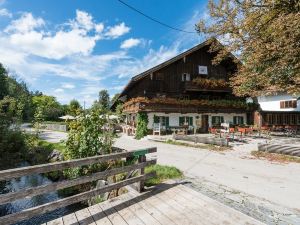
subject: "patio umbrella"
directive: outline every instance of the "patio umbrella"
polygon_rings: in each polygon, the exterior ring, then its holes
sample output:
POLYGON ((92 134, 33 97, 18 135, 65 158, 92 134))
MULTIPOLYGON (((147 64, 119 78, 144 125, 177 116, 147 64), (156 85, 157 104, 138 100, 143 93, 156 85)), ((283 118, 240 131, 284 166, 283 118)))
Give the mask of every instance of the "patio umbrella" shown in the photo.
POLYGON ((73 120, 76 118, 70 115, 66 115, 64 116, 59 117, 60 119, 69 120, 73 120))

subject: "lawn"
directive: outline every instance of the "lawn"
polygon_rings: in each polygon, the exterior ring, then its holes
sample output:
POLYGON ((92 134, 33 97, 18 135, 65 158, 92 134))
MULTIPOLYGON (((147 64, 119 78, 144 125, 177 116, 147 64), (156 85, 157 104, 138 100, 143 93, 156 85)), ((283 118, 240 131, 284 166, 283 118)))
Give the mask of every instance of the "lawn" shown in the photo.
POLYGON ((183 177, 183 175, 181 171, 175 167, 171 166, 167 166, 156 164, 157 165, 152 165, 145 168, 145 173, 156 172, 157 176, 146 180, 145 182, 145 186, 151 186, 156 185, 163 182, 164 181, 170 179, 177 179, 183 177))

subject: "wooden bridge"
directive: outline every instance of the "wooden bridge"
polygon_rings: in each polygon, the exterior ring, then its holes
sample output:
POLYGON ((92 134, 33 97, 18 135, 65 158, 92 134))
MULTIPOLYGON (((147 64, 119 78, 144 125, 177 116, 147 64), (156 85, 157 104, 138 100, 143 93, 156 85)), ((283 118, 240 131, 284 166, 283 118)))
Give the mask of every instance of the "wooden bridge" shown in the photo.
POLYGON ((104 179, 110 176, 122 173, 133 174, 132 171, 138 170, 138 174, 134 176, 127 175, 125 180, 110 184, 103 187, 97 188, 91 190, 19 212, 0 217, 0 225, 7 225, 32 218, 32 217, 46 213, 90 198, 126 186, 138 183, 136 187, 137 191, 133 191, 132 185, 127 193, 112 199, 86 208, 46 223, 46 225, 80 225, 85 224, 100 225, 104 224, 117 225, 129 225, 166 224, 170 225, 205 224, 262 224, 254 219, 221 204, 181 184, 173 183, 166 183, 162 184, 143 192, 145 179, 155 176, 155 173, 145 174, 144 169, 146 166, 156 164, 156 160, 146 160, 146 154, 156 152, 156 148, 146 149, 128 152, 121 152, 112 154, 47 164, 19 168, 8 170, 0 171, 0 180, 8 180, 22 176, 40 173, 45 173, 75 167, 117 160, 123 160, 123 162, 130 162, 119 168, 115 168, 70 180, 66 180, 53 183, 6 194, 0 195, 0 204, 5 204, 20 199, 34 196, 86 183, 104 179), (138 163, 132 164, 135 158, 138 163))

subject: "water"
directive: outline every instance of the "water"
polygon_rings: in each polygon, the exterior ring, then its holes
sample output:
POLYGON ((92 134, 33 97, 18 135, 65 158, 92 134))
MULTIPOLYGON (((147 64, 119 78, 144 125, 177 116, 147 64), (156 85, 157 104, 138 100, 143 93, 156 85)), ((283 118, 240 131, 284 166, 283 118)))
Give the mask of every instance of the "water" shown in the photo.
MULTIPOLYGON (((5 205, 0 205, 0 216, 2 216, 20 211, 43 204, 57 200, 63 198, 63 196, 61 196, 56 192, 51 192, 46 194, 35 196, 31 198, 21 199, 5 205)), ((34 187, 46 184, 52 183, 53 182, 43 175, 31 175, 29 176, 25 176, 5 182, 0 182, 0 194, 5 194, 5 193, 18 191, 27 188, 34 187)), ((47 222, 54 219, 70 213, 83 208, 83 206, 79 204, 74 204, 74 205, 66 207, 61 208, 46 214, 40 215, 28 220, 17 223, 19 225, 35 225, 47 222)), ((28 166, 28 163, 24 162, 19 166, 28 166)))

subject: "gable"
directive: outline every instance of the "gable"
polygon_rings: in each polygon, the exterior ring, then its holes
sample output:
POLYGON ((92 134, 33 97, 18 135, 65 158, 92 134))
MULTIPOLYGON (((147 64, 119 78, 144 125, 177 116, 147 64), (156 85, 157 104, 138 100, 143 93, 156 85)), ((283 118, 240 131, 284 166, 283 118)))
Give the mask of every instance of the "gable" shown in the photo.
MULTIPOLYGON (((180 77, 170 79, 170 75, 185 73, 189 73, 192 77, 199 73, 199 66, 206 66, 209 74, 213 74, 213 77, 217 79, 224 79, 223 75, 227 73, 224 68, 228 68, 231 70, 236 70, 236 64, 231 62, 223 62, 219 65, 212 65, 212 60, 214 57, 213 53, 208 52, 211 41, 218 41, 215 39, 210 39, 176 56, 167 61, 160 64, 131 78, 130 82, 126 86, 123 90, 120 96, 125 96, 129 91, 135 93, 134 86, 138 85, 146 86, 142 83, 145 83, 151 81, 163 81, 166 85, 166 90, 174 86, 180 77)), ((231 58, 235 58, 231 53, 231 58)), ((232 59, 229 61, 233 61, 232 59)))

